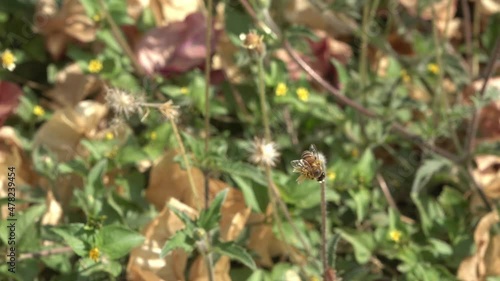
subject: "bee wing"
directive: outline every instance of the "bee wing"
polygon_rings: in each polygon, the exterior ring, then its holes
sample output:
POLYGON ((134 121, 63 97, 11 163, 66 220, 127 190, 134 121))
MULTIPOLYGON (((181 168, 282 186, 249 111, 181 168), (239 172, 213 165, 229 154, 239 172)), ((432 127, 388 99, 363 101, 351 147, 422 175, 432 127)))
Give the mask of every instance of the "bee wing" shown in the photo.
POLYGON ((298 184, 300 184, 306 179, 308 178, 306 177, 305 176, 301 174, 297 179, 298 180, 296 180, 298 184))
POLYGON ((310 164, 302 159, 298 159, 300 160, 293 160, 292 159, 291 164, 294 169, 293 168, 293 172, 297 172, 301 173, 304 171, 305 171, 310 168, 310 164))

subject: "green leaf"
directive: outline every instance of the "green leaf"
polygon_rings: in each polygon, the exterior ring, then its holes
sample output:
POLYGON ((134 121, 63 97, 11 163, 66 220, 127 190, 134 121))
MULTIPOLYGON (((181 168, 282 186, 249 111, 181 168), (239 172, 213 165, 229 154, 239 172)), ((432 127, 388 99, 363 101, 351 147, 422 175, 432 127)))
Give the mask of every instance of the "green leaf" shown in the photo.
POLYGON ((88 255, 87 248, 85 242, 75 235, 83 233, 84 224, 79 223, 76 223, 57 228, 53 228, 51 231, 62 237, 64 241, 68 244, 77 255, 84 257, 88 255))
POLYGON ((208 231, 216 227, 221 215, 221 211, 220 210, 229 190, 230 189, 226 188, 218 193, 210 205, 208 209, 204 210, 200 215, 198 222, 199 222, 199 226, 203 228, 208 231))
POLYGON ((167 255, 173 250, 179 248, 183 250, 188 254, 192 252, 194 248, 194 239, 190 238, 187 234, 185 230, 180 230, 175 233, 170 239, 165 242, 165 244, 162 249, 160 254, 160 258, 164 258, 167 255))
POLYGON ((45 204, 36 205, 31 207, 22 213, 16 216, 17 221, 13 221, 5 220, 0 221, 0 226, 2 231, 0 231, 0 237, 3 242, 8 246, 9 227, 11 223, 15 224, 15 235, 16 235, 15 239, 16 243, 19 243, 28 228, 38 221, 40 217, 44 214, 46 208, 45 204))
POLYGON ((245 180, 240 176, 235 175, 231 175, 231 177, 235 182, 237 186, 238 187, 239 187, 243 194, 245 202, 247 206, 251 207, 252 210, 257 212, 262 213, 262 209, 260 207, 256 197, 252 183, 252 182, 245 180))
POLYGON ((426 160, 423 164, 418 170, 416 174, 415 179, 412 186, 412 193, 418 193, 424 185, 428 183, 432 176, 443 168, 449 165, 449 161, 445 159, 433 159, 429 160, 426 160))
POLYGON ((98 239, 101 243, 100 247, 103 253, 105 253, 112 259, 117 259, 124 256, 130 252, 134 247, 141 245, 144 241, 144 237, 138 233, 122 226, 116 225, 110 225, 102 228, 101 229, 98 234, 98 239))
POLYGON ((356 170, 364 182, 371 182, 375 175, 376 170, 377 163, 376 165, 376 160, 371 150, 367 148, 364 152, 356 167, 356 170))
POLYGON ((190 231, 193 231, 196 226, 194 221, 185 213, 175 208, 169 204, 168 206, 171 211, 186 225, 186 229, 190 231))
POLYGON ((363 232, 357 233, 356 231, 347 229, 337 229, 336 231, 340 234, 342 238, 349 242, 353 246, 355 258, 357 262, 361 264, 368 262, 372 254, 372 252, 375 248, 375 241, 370 233, 363 232))
POLYGON ((100 161, 90 170, 87 180, 85 189, 87 194, 95 195, 97 190, 101 190, 104 188, 102 180, 106 171, 107 167, 107 159, 104 159, 100 161))
POLYGON ((232 242, 228 242, 226 243, 221 243, 214 246, 214 251, 226 256, 227 256, 240 262, 252 269, 256 270, 256 265, 254 261, 248 252, 243 248, 237 245, 232 242))

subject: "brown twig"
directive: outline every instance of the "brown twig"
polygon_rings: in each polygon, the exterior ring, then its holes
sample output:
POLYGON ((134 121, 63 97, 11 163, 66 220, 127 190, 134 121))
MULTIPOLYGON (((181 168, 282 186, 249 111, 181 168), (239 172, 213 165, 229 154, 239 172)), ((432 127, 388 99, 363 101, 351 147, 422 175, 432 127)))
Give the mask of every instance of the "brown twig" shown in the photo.
POLYGON ((464 18, 463 19, 464 32, 466 44, 466 56, 468 63, 468 72, 471 77, 472 75, 473 67, 472 54, 473 56, 472 41, 472 29, 471 24, 472 26, 470 8, 468 4, 468 0, 461 0, 462 12, 464 18))
POLYGON ((379 173, 377 173, 376 178, 385 197, 388 203, 392 208, 398 212, 399 212, 399 210, 389 190, 389 188, 385 180, 381 174, 379 173))
MULTIPOLYGON (((204 120, 205 132, 204 151, 206 156, 208 156, 209 149, 210 131, 210 82, 211 60, 212 29, 213 25, 213 17, 212 13, 213 7, 213 0, 207 0, 207 18, 206 39, 205 46, 206 50, 205 67, 205 116, 204 120)), ((207 167, 203 168, 204 180, 204 190, 205 194, 204 198, 205 202, 205 208, 208 208, 209 204, 209 180, 207 167)))
POLYGON ((19 261, 27 259, 36 258, 40 258, 46 256, 65 253, 72 252, 72 248, 68 246, 64 246, 66 247, 55 248, 29 253, 24 253, 19 256, 19 261))

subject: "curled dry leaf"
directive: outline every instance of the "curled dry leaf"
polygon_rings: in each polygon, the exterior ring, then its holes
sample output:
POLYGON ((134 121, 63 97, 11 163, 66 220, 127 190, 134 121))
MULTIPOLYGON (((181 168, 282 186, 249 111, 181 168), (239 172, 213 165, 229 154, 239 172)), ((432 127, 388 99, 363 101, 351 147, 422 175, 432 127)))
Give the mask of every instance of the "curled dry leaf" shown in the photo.
MULTIPOLYGON (((206 21, 204 15, 200 12, 188 15, 184 21, 173 22, 166 26, 153 29, 146 34, 139 43, 137 47, 137 55, 140 63, 147 74, 160 73, 167 77, 176 74, 183 73, 194 68, 202 66, 206 56, 212 54, 207 54, 205 46, 206 26, 206 21)), ((215 39, 212 42, 212 50, 214 49, 215 39)))
POLYGON ((490 231, 492 226, 499 223, 500 219, 497 211, 493 211, 484 216, 477 225, 474 235, 474 240, 476 247, 476 253, 462 261, 459 267, 457 274, 458 279, 465 281, 485 281, 488 276, 498 276, 500 273, 500 235, 498 234, 491 236, 490 231))
POLYGON ((22 91, 20 87, 16 84, 11 83, 6 81, 0 81, 0 126, 2 126, 6 120, 18 105, 20 96, 22 95, 22 91))
MULTIPOLYGON (((36 176, 31 167, 31 161, 22 148, 21 143, 12 127, 5 126, 0 128, 0 169, 5 172, 0 174, 0 198, 9 197, 8 190, 8 176, 7 172, 9 167, 15 167, 15 180, 16 188, 25 185, 32 185, 36 180, 36 176)), ((3 204, 1 207, 1 219, 6 219, 9 214, 7 204, 3 204)), ((24 198, 24 192, 17 188, 15 194, 16 199, 20 199, 24 198)), ((16 211, 19 211, 27 207, 27 204, 16 203, 16 211)))
POLYGON ((35 18, 35 30, 45 36, 45 42, 47 50, 55 60, 60 59, 63 55, 68 44, 75 41, 85 43, 95 40, 96 34, 96 27, 91 19, 87 16, 84 8, 78 0, 64 0, 60 9, 57 9, 57 5, 55 0, 39 0, 36 7, 35 18))
POLYGON ((63 107, 73 107, 90 95, 95 95, 104 92, 104 83, 96 76, 83 74, 77 63, 66 66, 62 71, 57 74, 54 88, 44 94, 56 103, 53 109, 63 107))

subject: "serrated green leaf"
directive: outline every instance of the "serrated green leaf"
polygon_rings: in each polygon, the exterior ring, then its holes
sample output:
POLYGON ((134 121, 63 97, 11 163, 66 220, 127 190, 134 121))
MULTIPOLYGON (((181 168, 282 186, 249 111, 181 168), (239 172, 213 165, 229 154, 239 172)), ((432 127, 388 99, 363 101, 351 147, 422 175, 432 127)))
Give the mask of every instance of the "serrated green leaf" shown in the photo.
POLYGON ((102 180, 106 171, 107 167, 107 159, 104 159, 100 161, 90 170, 87 180, 85 190, 87 194, 92 194, 93 196, 96 192, 96 190, 102 190, 103 186, 103 184, 102 180))
POLYGON ((0 233, 0 237, 5 244, 8 245, 9 225, 13 222, 15 225, 16 243, 20 242, 28 227, 32 225, 39 220, 39 219, 44 213, 46 209, 46 204, 39 204, 41 205, 36 205, 29 208, 15 217, 16 221, 12 221, 4 220, 0 221, 0 226, 2 230, 0 233))
POLYGON ((208 231, 216 227, 221 216, 221 207, 226 197, 229 190, 230 189, 226 188, 218 193, 213 200, 210 205, 208 209, 204 210, 200 215, 198 222, 199 226, 203 228, 208 231))
POLYGON ((241 177, 236 175, 231 175, 231 177, 235 182, 237 186, 238 187, 239 187, 243 194, 246 205, 252 208, 252 210, 257 212, 262 213, 262 211, 257 200, 253 187, 251 182, 248 182, 241 177))
POLYGON ((103 253, 107 254, 111 259, 117 259, 124 256, 130 252, 134 247, 141 245, 144 241, 144 237, 138 233, 122 226, 116 225, 108 225, 110 226, 105 226, 99 231, 98 236, 101 245, 98 245, 103 253))
POLYGON ((237 245, 232 242, 229 242, 225 243, 221 243, 217 245, 214 246, 214 251, 226 256, 227 256, 240 262, 252 269, 256 270, 256 265, 254 261, 248 252, 243 248, 237 245))
POLYGON ((337 233, 339 233, 343 239, 349 242, 353 246, 354 252, 355 257, 357 262, 361 264, 364 264, 369 261, 370 257, 372 256, 372 252, 375 248, 375 242, 373 238, 371 233, 361 232, 357 232, 353 230, 345 229, 337 229, 337 233))
POLYGON ((417 172, 412 187, 412 193, 416 193, 420 192, 421 188, 431 179, 433 175, 445 167, 449 165, 449 161, 445 159, 431 159, 425 161, 420 167, 417 172))
POLYGON ((194 239, 190 238, 186 232, 185 230, 180 230, 175 233, 170 239, 165 242, 165 244, 162 249, 160 254, 160 258, 164 258, 167 255, 173 250, 179 248, 183 250, 188 254, 192 252, 194 248, 194 239))
POLYGON ((80 223, 72 224, 62 227, 50 229, 55 233, 61 237, 72 249, 78 256, 84 257, 88 255, 87 248, 85 242, 75 235, 83 232, 84 225, 80 223))

